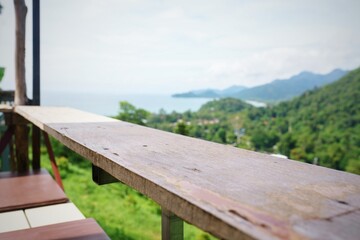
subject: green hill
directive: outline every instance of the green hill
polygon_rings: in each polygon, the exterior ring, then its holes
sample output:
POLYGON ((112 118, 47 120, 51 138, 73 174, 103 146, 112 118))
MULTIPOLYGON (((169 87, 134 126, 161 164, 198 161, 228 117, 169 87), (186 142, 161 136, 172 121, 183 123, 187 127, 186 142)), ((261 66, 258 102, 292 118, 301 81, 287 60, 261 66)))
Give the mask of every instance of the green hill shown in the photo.
POLYGON ((351 72, 339 80, 320 89, 307 92, 291 101, 282 103, 272 108, 264 109, 251 109, 248 114, 248 120, 245 125, 252 142, 256 150, 269 151, 274 151, 288 156, 292 159, 300 160, 312 163, 314 162, 324 166, 342 170, 346 170, 360 174, 360 107, 359 103, 360 95, 360 68, 351 72))

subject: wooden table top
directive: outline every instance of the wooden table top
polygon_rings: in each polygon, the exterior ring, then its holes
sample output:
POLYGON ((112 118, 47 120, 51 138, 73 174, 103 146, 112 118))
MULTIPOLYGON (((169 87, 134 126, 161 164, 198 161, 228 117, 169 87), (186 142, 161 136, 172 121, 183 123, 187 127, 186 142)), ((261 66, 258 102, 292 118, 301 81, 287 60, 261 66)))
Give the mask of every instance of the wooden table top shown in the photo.
POLYGON ((313 165, 276 157, 157 130, 128 123, 68 108, 20 106, 15 108, 15 112, 26 118, 70 148, 88 159, 121 181, 148 196, 183 219, 221 238, 231 239, 357 239, 360 235, 360 176, 313 165))

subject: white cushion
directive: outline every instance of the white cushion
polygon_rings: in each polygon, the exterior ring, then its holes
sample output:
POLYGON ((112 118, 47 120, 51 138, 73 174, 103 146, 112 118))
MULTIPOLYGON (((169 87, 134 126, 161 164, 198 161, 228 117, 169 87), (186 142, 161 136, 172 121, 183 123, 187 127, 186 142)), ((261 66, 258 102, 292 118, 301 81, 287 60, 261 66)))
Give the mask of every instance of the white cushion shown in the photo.
POLYGON ((18 230, 31 228, 30 227, 23 211, 21 210, 17 210, 19 211, 14 211, 2 213, 0 213, 0 233, 3 232, 13 231, 18 230))
POLYGON ((76 206, 72 203, 66 203, 62 204, 59 204, 42 207, 34 208, 25 210, 25 214, 31 227, 36 227, 53 224, 71 221, 85 219, 83 215, 76 206))

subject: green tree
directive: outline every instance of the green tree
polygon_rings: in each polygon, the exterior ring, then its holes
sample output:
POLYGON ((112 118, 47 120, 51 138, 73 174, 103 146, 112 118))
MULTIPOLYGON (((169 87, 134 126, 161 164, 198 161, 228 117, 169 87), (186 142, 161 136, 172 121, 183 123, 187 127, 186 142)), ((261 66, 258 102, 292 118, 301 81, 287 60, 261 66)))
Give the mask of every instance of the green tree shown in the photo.
POLYGON ((219 128, 216 132, 213 140, 216 142, 222 143, 226 143, 226 133, 225 129, 221 127, 222 128, 219 128))
MULTIPOLYGON (((1 82, 5 72, 5 69, 2 67, 0 67, 0 84, 1 82)), ((1 89, 1 88, 0 87, 0 89, 1 89)))
POLYGON ((187 136, 189 135, 189 130, 187 125, 182 121, 181 121, 177 123, 174 131, 176 133, 187 136))
POLYGON ((351 159, 348 164, 346 168, 346 171, 351 172, 357 174, 359 174, 360 176, 360 162, 359 160, 351 159))
POLYGON ((290 133, 285 133, 281 138, 278 144, 278 149, 281 154, 288 156, 290 156, 290 151, 294 148, 295 148, 296 143, 293 137, 290 133))
POLYGON ((146 125, 147 121, 148 117, 149 119, 150 114, 149 112, 143 109, 139 108, 137 108, 128 102, 126 101, 121 101, 119 104, 120 109, 118 115, 114 117, 116 118, 125 121, 141 125, 146 125))
POLYGON ((256 150, 268 151, 272 151, 272 149, 277 142, 278 142, 278 138, 275 133, 270 131, 266 131, 260 128, 253 132, 251 136, 251 140, 253 143, 256 150))

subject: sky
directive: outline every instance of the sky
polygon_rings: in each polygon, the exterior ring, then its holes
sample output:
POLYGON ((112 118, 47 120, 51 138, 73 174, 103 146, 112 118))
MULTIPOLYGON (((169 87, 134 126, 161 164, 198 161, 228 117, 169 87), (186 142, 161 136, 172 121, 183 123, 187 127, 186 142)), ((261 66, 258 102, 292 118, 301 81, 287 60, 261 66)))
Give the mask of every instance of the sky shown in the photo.
MULTIPOLYGON (((360 66, 360 0, 354 0, 232 0, 178 1, 162 0, 41 0, 41 91, 92 92, 128 94, 169 94, 204 88, 224 88, 234 85, 255 86, 270 82, 275 79, 284 79, 305 70, 320 73, 326 73, 336 68, 350 70, 360 66)), ((2 89, 13 89, 15 72, 14 63, 15 31, 15 21, 13 0, 0 0, 3 7, 0 17, 0 65, 6 68, 5 76, 1 84, 2 89)), ((29 9, 27 17, 26 70, 28 93, 31 93, 32 66, 31 1, 25 1, 29 9)))

